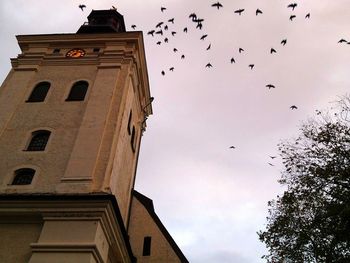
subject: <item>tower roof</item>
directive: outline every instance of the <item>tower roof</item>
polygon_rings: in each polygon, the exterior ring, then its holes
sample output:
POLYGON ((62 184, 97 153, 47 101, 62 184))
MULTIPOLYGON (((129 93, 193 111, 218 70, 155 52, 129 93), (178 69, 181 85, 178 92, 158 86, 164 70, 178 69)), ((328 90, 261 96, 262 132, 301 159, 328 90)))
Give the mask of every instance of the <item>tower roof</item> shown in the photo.
POLYGON ((123 16, 115 9, 111 9, 109 10, 94 10, 89 14, 88 18, 88 22, 86 22, 81 26, 77 32, 77 34, 104 33, 113 33, 126 32, 124 20, 123 16))

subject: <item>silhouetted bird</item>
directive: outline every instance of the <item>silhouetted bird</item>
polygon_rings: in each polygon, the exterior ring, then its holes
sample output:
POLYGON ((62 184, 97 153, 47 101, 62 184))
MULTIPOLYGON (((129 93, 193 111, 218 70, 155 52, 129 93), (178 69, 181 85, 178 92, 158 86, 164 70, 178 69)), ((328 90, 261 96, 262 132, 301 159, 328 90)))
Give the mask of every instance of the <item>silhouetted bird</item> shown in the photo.
POLYGON ((166 24, 164 27, 164 30, 168 30, 168 26, 166 24))
POLYGON ((218 2, 211 5, 213 7, 217 7, 218 11, 220 7, 224 7, 223 6, 220 2, 218 2))
POLYGON ((237 147, 233 146, 230 146, 229 149, 235 149, 237 147))
POLYGON ((292 3, 288 5, 287 8, 292 8, 292 10, 296 9, 294 8, 297 7, 297 3, 292 3))
POLYGON ((207 50, 209 50, 211 48, 211 44, 210 43, 206 49, 207 50))
POLYGON ((230 64, 235 63, 235 59, 232 57, 230 61, 232 63, 230 64))
POLYGON ((348 41, 344 39, 341 39, 337 42, 339 43, 343 43, 348 41))
POLYGON ((270 49, 270 54, 275 53, 276 53, 276 50, 273 48, 270 49))
POLYGON ((174 71, 174 67, 172 67, 168 69, 171 71, 174 71))
POLYGON ((267 163, 271 166, 275 166, 271 163, 267 163))
POLYGON ((203 23, 198 23, 196 27, 197 29, 198 27, 201 31, 203 25, 201 24, 203 23))
POLYGON ((172 36, 175 36, 176 32, 174 31, 171 32, 172 36))
POLYGON ((245 9, 237 9, 239 10, 235 10, 234 13, 238 13, 240 16, 241 14, 245 9))
POLYGON ((185 59, 185 55, 181 55, 181 59, 185 59))
POLYGON ((204 40, 207 36, 206 34, 204 35, 200 38, 200 40, 204 40))
POLYGON ((277 156, 268 156, 272 159, 273 159, 277 158, 277 156))
POLYGON ((83 12, 84 10, 85 7, 86 9, 86 5, 82 4, 80 4, 79 7, 83 12))
POLYGON ((275 86, 271 84, 267 84, 266 87, 270 88, 268 89, 275 88, 275 86))
POLYGON ((174 24, 174 18, 172 18, 167 21, 170 22, 173 24, 174 24))
POLYGON ((252 70, 254 66, 254 64, 247 65, 250 67, 251 71, 252 70))
POLYGON ((163 72, 162 70, 161 73, 164 77, 165 73, 164 70, 163 72))
POLYGON ((150 30, 152 31, 148 31, 147 34, 150 35, 154 36, 155 30, 150 30))
POLYGON ((172 50, 176 53, 178 50, 175 48, 172 50))
POLYGON ((193 20, 194 21, 192 22, 201 23, 205 20, 203 19, 197 18, 193 20))
POLYGON ((191 13, 189 16, 189 18, 193 19, 191 20, 194 21, 197 17, 198 16, 194 13, 191 13))
POLYGON ((263 12, 259 9, 257 9, 256 12, 256 16, 259 14, 263 14, 263 12))
POLYGON ((282 45, 285 46, 287 42, 287 39, 283 39, 281 42, 282 45))
POLYGON ((305 19, 308 18, 309 20, 310 16, 310 13, 308 13, 307 15, 306 13, 305 19))
POLYGON ((163 22, 159 22, 156 26, 156 28, 161 28, 161 26, 165 23, 163 22))
POLYGON ((293 109, 298 109, 297 106, 293 105, 289 107, 291 108, 289 109, 295 110, 293 109))
POLYGON ((207 63, 205 67, 209 68, 213 67, 211 63, 207 63))
POLYGON ((168 38, 165 38, 164 41, 166 43, 168 43, 168 38))
POLYGON ((239 48, 239 53, 243 52, 244 50, 245 49, 239 48))
POLYGON ((167 9, 165 7, 161 7, 161 12, 163 12, 167 9))
POLYGON ((159 41, 155 44, 160 45, 161 45, 161 41, 159 41))
POLYGON ((183 32, 187 33, 188 31, 187 27, 186 26, 183 30, 183 32))
POLYGON ((131 25, 131 29, 132 27, 135 31, 136 28, 136 25, 131 25))
POLYGON ((293 21, 293 20, 296 16, 295 15, 291 15, 289 19, 292 21, 293 21))
POLYGON ((117 8, 116 7, 112 5, 112 9, 117 10, 117 8))
POLYGON ((163 31, 161 30, 154 32, 157 34, 163 35, 163 31))

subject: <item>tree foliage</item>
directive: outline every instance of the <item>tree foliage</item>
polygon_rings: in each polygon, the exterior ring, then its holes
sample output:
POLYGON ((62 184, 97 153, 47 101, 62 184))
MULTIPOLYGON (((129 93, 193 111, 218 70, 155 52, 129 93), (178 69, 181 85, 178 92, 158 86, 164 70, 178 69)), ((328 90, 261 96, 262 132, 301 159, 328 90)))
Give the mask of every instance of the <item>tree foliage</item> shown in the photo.
POLYGON ((346 96, 338 104, 337 113, 324 115, 318 112, 317 118, 308 121, 301 126, 301 134, 295 140, 279 143, 279 149, 284 165, 284 169, 279 183, 286 187, 286 191, 280 196, 268 203, 269 208, 268 213, 266 230, 258 232, 259 239, 266 244, 269 252, 263 257, 269 262, 345 262, 350 262, 350 119, 350 97, 346 96))

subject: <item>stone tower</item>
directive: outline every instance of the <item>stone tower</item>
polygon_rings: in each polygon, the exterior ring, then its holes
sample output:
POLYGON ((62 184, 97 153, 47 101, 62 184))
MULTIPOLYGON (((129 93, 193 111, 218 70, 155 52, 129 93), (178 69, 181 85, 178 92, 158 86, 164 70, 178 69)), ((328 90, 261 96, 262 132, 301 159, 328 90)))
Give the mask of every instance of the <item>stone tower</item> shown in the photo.
POLYGON ((115 10, 97 10, 88 15, 88 21, 74 34, 20 35, 17 39, 22 52, 17 58, 11 59, 12 67, 0 90, 0 262, 58 263, 101 262, 136 262, 135 254, 138 262, 188 262, 168 234, 164 232, 166 246, 153 244, 152 251, 158 258, 153 261, 151 253, 144 255, 139 250, 150 249, 153 230, 146 225, 142 226, 130 217, 134 215, 139 220, 147 222, 146 218, 152 218, 152 211, 141 214, 132 210, 136 203, 145 207, 142 202, 132 200, 150 200, 133 190, 141 137, 146 125, 146 117, 152 113, 151 103, 153 99, 150 95, 142 32, 126 32, 123 17, 115 10), (174 261, 164 253, 164 247, 174 252, 174 261), (135 233, 131 239, 130 232, 135 233))

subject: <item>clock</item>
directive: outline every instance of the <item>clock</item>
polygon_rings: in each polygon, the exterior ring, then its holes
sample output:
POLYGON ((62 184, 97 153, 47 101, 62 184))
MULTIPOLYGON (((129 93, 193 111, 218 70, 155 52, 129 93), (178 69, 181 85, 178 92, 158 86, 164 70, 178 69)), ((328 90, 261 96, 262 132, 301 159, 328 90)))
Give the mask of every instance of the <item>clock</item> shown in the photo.
POLYGON ((77 48, 73 48, 75 49, 72 49, 66 53, 66 57, 77 58, 83 57, 86 53, 83 49, 77 48))

